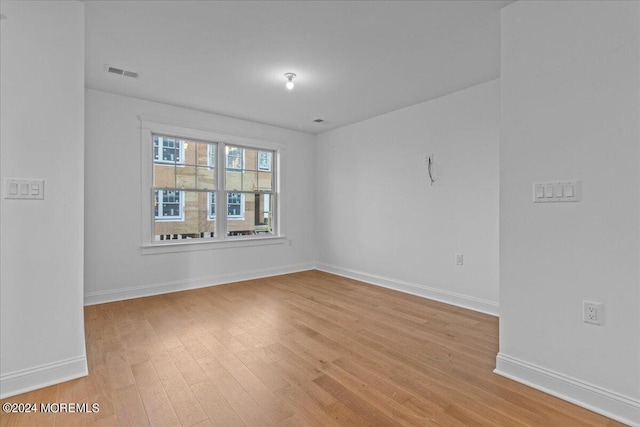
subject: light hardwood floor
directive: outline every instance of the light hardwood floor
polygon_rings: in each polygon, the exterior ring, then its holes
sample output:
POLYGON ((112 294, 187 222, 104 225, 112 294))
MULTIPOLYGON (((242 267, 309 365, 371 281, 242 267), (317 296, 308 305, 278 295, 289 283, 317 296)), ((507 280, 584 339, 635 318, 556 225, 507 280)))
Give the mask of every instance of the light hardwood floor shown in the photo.
POLYGON ((0 426, 70 426, 74 425, 123 426, 165 425, 170 426, 335 426, 386 425, 439 426, 612 426, 621 424, 492 373, 498 348, 498 322, 494 317, 316 271, 300 273, 107 304, 86 307, 85 315, 89 376, 3 400, 10 402, 75 402, 98 403, 101 411, 91 414, 44 414, 0 415, 0 426))

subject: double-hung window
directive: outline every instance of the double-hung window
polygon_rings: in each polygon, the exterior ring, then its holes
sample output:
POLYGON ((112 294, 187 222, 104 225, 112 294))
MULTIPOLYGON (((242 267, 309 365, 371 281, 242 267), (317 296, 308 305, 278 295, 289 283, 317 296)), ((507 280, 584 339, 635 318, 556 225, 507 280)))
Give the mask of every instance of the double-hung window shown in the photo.
POLYGON ((260 235, 274 235, 276 199, 276 150, 219 141, 197 140, 179 136, 152 134, 152 152, 153 178, 152 183, 153 241, 169 243, 194 239, 224 240, 260 235))

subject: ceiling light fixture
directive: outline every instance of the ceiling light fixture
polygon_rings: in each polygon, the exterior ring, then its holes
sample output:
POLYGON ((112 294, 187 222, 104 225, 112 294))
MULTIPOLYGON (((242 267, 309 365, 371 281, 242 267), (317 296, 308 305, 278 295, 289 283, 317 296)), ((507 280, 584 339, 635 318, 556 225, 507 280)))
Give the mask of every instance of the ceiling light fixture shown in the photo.
POLYGON ((288 90, 292 90, 294 87, 293 78, 296 77, 296 74, 292 73, 286 73, 283 75, 287 78, 286 87, 288 90))

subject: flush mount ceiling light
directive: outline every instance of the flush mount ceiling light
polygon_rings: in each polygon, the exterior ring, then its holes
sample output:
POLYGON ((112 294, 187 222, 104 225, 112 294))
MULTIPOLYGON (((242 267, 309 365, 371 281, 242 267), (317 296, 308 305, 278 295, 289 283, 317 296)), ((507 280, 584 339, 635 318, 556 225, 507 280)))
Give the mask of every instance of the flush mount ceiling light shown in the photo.
POLYGON ((296 77, 296 74, 292 73, 285 73, 284 75, 287 80, 286 84, 286 88, 291 91, 294 87, 293 78, 296 77))

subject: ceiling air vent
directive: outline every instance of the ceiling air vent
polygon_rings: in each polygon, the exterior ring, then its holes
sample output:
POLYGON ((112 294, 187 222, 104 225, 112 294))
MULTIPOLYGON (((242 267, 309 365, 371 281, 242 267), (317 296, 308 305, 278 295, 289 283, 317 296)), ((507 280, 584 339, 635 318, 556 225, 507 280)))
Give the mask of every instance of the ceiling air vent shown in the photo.
POLYGON ((123 75, 124 71, 124 70, 109 66, 108 68, 107 66, 107 71, 110 73, 118 74, 119 75, 123 75))
POLYGON ((119 75, 128 77, 137 78, 139 77, 139 73, 131 71, 125 70, 110 66, 106 65, 105 64, 105 69, 107 72, 119 75))
POLYGON ((125 70, 123 74, 123 75, 127 77, 138 78, 139 76, 140 75, 136 72, 131 71, 127 71, 125 70))

